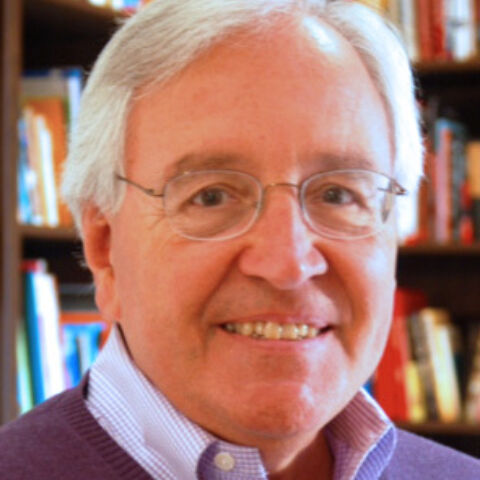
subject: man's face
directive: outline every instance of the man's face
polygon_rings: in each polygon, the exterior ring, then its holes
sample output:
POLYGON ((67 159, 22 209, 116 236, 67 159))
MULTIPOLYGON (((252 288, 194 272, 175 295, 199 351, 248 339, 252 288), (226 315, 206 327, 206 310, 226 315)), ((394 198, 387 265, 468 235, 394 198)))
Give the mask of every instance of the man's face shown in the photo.
MULTIPOLYGON (((219 242, 184 239, 172 230, 162 210, 162 202, 129 186, 120 212, 110 219, 109 254, 113 295, 104 295, 100 306, 115 303, 131 355, 144 374, 190 419, 222 437, 238 443, 258 445, 263 439, 277 439, 310 433, 327 423, 345 406, 371 374, 381 354, 388 331, 394 285, 395 235, 392 221, 381 234, 357 240, 326 239, 309 229, 302 219, 295 188, 269 189, 261 216, 251 230, 237 238, 219 242), (315 338, 302 340, 261 340, 225 331, 225 324, 263 323, 312 325, 326 330, 315 338)), ((199 59, 167 85, 143 93, 134 104, 129 119, 126 155, 126 176, 146 186, 161 189, 167 180, 181 171, 219 167, 239 170, 256 176, 264 185, 277 182, 298 183, 316 172, 346 168, 362 168, 392 174, 390 135, 383 104, 357 55, 339 35, 325 25, 313 27, 306 22, 297 28, 278 29, 265 39, 236 37, 199 59)))

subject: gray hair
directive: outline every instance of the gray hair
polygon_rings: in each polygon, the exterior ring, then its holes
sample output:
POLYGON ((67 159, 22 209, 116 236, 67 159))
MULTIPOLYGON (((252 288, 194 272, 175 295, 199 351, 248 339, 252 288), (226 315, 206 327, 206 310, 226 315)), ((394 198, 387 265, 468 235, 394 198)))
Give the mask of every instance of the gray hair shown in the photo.
POLYGON ((114 213, 121 205, 125 187, 115 180, 115 172, 124 173, 124 149, 127 120, 131 105, 139 88, 164 83, 186 67, 201 54, 236 30, 242 28, 260 30, 267 27, 280 15, 298 15, 321 19, 335 28, 346 38, 361 58, 383 99, 391 125, 394 150, 394 175, 397 181, 409 191, 415 191, 422 172, 422 144, 414 93, 414 85, 406 52, 394 28, 369 9, 355 2, 312 0, 158 0, 149 4, 128 20, 119 28, 100 55, 92 71, 83 94, 80 111, 72 136, 63 179, 63 194, 80 229, 83 209, 89 203, 95 204, 104 212, 114 213))

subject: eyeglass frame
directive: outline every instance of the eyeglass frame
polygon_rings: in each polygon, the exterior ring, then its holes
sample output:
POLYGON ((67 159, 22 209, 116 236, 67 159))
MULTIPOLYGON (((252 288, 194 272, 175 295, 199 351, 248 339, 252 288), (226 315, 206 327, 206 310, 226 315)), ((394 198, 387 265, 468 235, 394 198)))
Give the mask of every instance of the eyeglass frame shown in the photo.
MULTIPOLYGON (((161 190, 146 187, 122 175, 115 173, 115 178, 119 181, 123 182, 136 188, 152 198, 165 198, 165 191, 171 181, 190 174, 223 172, 232 173, 238 173, 251 178, 259 186, 260 196, 257 203, 256 212, 251 221, 246 228, 238 233, 223 237, 216 238, 202 237, 197 237, 186 234, 173 227, 176 232, 185 238, 198 241, 223 241, 238 237, 248 232, 258 219, 263 208, 265 195, 266 190, 278 186, 295 188, 298 192, 298 199, 304 221, 316 234, 330 238, 343 239, 358 239, 368 237, 374 235, 379 232, 381 228, 363 235, 355 236, 330 235, 316 230, 312 225, 302 199, 302 193, 304 185, 314 177, 318 175, 327 174, 336 174, 348 172, 366 172, 379 175, 389 180, 390 184, 391 190, 384 190, 396 196, 404 196, 408 194, 408 190, 399 184, 397 180, 386 174, 372 170, 364 169, 340 169, 314 173, 298 184, 289 182, 275 182, 264 185, 259 179, 248 173, 236 170, 228 169, 210 169, 206 170, 198 170, 186 171, 167 180, 165 184, 161 190)), ((382 224, 384 225, 392 209, 390 207, 382 224)))

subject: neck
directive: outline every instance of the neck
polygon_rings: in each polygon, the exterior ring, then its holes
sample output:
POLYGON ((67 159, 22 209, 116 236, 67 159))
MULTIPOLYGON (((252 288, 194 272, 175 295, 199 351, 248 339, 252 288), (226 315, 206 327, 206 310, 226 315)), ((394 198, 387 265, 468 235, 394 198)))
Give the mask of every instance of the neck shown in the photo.
POLYGON ((312 439, 304 445, 284 445, 261 449, 262 458, 269 475, 269 480, 308 480, 314 478, 322 480, 331 480, 333 477, 333 458, 326 440, 322 432, 320 432, 312 439))

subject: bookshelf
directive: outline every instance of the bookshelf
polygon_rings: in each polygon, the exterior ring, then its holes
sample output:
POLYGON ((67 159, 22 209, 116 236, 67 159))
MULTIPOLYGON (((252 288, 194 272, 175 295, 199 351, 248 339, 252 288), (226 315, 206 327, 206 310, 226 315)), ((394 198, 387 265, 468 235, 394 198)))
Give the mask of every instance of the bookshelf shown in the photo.
POLYGON ((81 65, 86 71, 90 68, 99 52, 110 36, 121 16, 108 9, 96 7, 80 0, 0 0, 1 43, 0 74, 0 178, 1 186, 0 207, 2 211, 0 236, 0 424, 16 417, 15 331, 21 315, 22 294, 20 272, 20 263, 22 258, 44 257, 48 260, 51 271, 57 275, 60 282, 88 282, 91 276, 81 263, 81 245, 72 229, 48 228, 18 225, 16 219, 17 187, 16 160, 18 151, 16 122, 19 115, 19 82, 23 68, 43 68, 57 66, 81 65))
MULTIPOLYGON (((90 281, 89 273, 81 266, 81 245, 72 229, 44 228, 17 225, 16 216, 16 173, 17 143, 16 122, 18 115, 19 79, 23 68, 81 65, 88 70, 120 19, 119 15, 109 10, 92 6, 79 0, 0 0, 1 43, 0 74, 0 207, 2 211, 0 233, 0 424, 16 417, 15 328, 20 319, 22 296, 20 273, 20 260, 25 257, 45 257, 49 262, 51 271, 58 275, 61 282, 78 281, 90 281)), ((448 308, 459 321, 480 319, 480 243, 467 246, 426 244, 400 248, 398 266, 399 285, 424 289, 434 305, 448 308)), ((480 103, 480 59, 456 64, 448 62, 418 63, 415 68, 422 96, 441 95, 446 105, 453 105, 468 125, 473 135, 480 139, 480 120, 477 114, 480 103)), ((444 424, 427 423, 419 425, 401 424, 406 428, 440 440, 480 456, 480 425, 444 424)))

